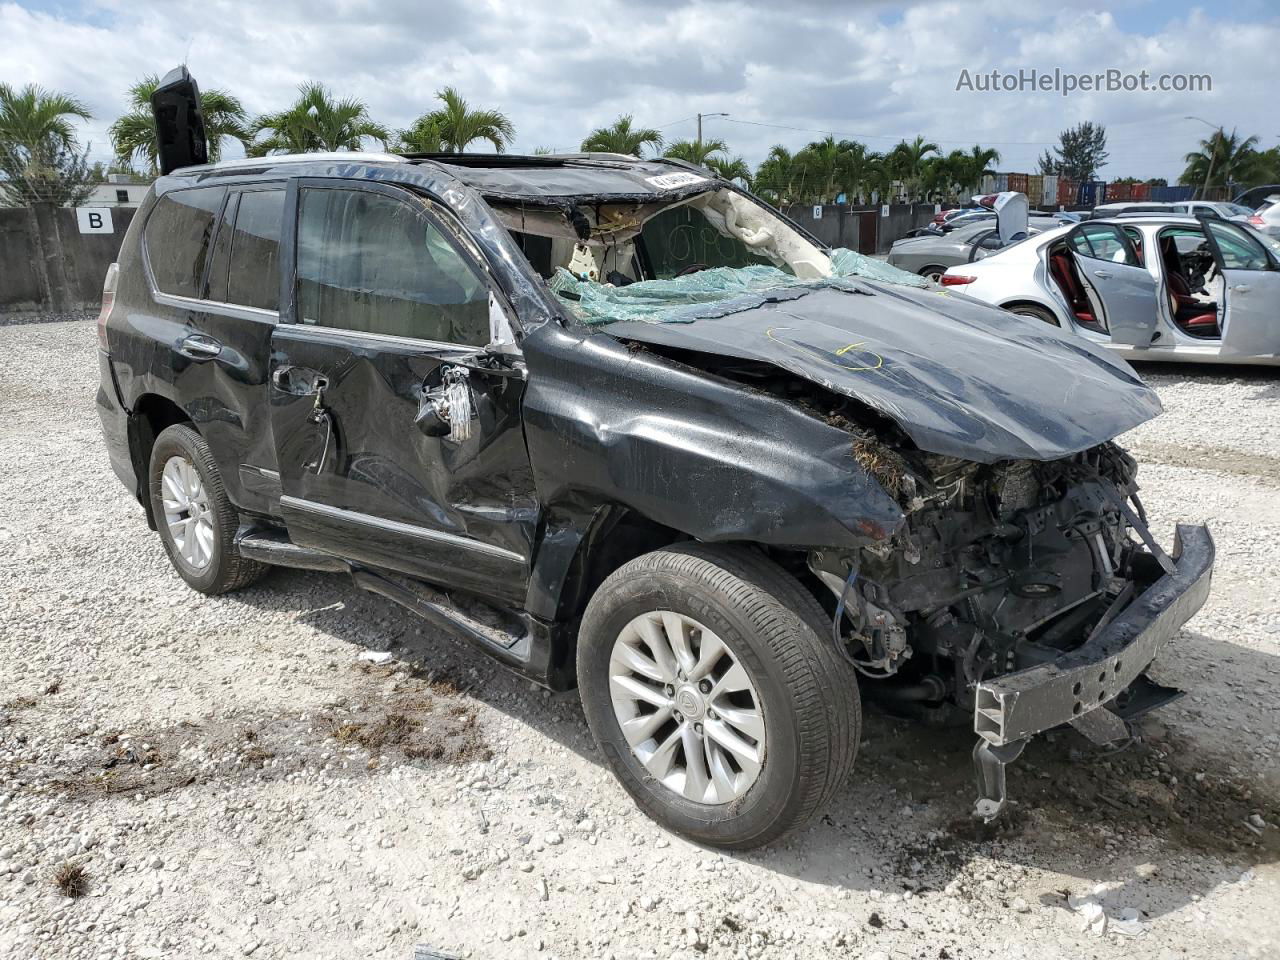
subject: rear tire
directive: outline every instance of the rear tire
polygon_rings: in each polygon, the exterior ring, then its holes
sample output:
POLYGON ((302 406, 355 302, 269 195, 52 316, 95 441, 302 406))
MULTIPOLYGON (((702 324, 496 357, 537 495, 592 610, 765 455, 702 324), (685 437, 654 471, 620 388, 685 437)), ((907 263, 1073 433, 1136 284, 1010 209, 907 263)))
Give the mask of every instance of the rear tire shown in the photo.
POLYGON ((936 283, 941 283, 941 278, 947 268, 943 266, 932 265, 922 268, 917 274, 936 283))
POLYGON ((241 557, 234 547, 234 537, 239 524, 239 514, 227 497, 216 463, 203 438, 188 424, 168 426, 157 438, 152 451, 149 473, 149 486, 153 515, 170 561, 185 582, 198 592, 214 595, 238 589, 257 581, 271 568, 267 565, 241 557))
POLYGON ((860 738, 861 710, 856 678, 827 636, 826 616, 812 595, 778 566, 752 549, 691 544, 655 551, 625 564, 604 582, 589 602, 580 630, 577 655, 579 689, 588 725, 612 770, 643 811, 664 826, 695 841, 730 849, 748 849, 766 844, 805 824, 830 801, 849 776, 860 738), (734 686, 727 678, 740 666, 735 693, 716 693, 734 686), (675 657, 657 650, 672 635, 675 657), (705 659, 714 659, 706 674, 698 673, 705 659), (681 671, 680 644, 688 658, 681 671))
POLYGON ((1036 319, 1051 326, 1060 327, 1060 322, 1049 310, 1032 304, 1016 304, 1005 308, 1007 311, 1020 316, 1024 316, 1036 319))

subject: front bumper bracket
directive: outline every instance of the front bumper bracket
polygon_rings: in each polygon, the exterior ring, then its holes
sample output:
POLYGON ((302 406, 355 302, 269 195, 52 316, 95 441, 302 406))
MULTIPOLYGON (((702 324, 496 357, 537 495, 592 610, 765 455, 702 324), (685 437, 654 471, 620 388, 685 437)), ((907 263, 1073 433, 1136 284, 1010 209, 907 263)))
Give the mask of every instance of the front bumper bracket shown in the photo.
POLYGON ((988 821, 1005 808, 1004 765, 1016 758, 1030 736, 1070 722, 1093 739, 1123 730, 1123 720, 1117 715, 1091 716, 1094 711, 1103 711, 1117 696, 1138 682, 1156 654, 1207 601, 1216 551, 1207 527, 1179 524, 1175 531, 1172 571, 1160 576, 1110 621, 1080 646, 1053 661, 979 683, 976 689, 974 727, 979 740, 974 752, 979 794, 975 814, 988 821))

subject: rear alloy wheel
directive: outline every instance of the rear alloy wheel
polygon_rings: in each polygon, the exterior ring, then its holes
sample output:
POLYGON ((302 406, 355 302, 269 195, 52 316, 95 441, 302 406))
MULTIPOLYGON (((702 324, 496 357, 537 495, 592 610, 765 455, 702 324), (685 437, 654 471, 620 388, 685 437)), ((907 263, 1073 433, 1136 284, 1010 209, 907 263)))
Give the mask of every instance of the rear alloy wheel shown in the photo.
POLYGON ((938 266, 934 265, 925 267, 919 271, 919 275, 936 283, 940 283, 941 279, 947 268, 943 266, 938 266))
POLYGON ((1033 318, 1052 326, 1061 326, 1058 320, 1048 309, 1029 304, 1018 304, 1004 308, 1015 315, 1033 318))
POLYGON ((213 519, 206 489, 193 463, 184 454, 175 454, 165 462, 161 475, 163 517, 178 556, 194 574, 203 571, 213 559, 214 539, 213 519))
POLYGON ((578 686, 587 721, 608 764, 640 807, 661 824, 695 841, 731 849, 746 849, 766 844, 809 821, 847 779, 858 744, 861 716, 856 677, 829 640, 829 623, 818 601, 794 578, 754 548, 683 544, 637 557, 614 572, 593 595, 582 620, 577 649, 578 686))
POLYGON ((171 562, 184 581, 197 591, 208 594, 219 594, 245 586, 261 578, 270 568, 266 565, 241 557, 234 546, 234 537, 239 525, 239 514, 226 495, 216 463, 203 438, 189 424, 177 424, 166 429, 158 436, 152 450, 149 475, 149 488, 153 516, 171 562))

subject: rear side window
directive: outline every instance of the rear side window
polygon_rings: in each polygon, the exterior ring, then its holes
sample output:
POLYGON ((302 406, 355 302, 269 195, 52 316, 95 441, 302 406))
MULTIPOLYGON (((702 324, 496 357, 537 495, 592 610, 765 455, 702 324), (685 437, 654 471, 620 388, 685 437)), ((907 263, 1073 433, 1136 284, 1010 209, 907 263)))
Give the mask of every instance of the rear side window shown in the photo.
POLYGON ((279 250, 285 191, 277 189, 241 193, 231 239, 227 302, 274 311, 278 310, 280 282, 279 250))
POLYGON ((425 215, 408 203, 377 192, 339 189, 307 189, 302 192, 297 239, 298 314, 302 323, 479 347, 489 342, 488 283, 425 215))
POLYGON ((1118 228, 1110 225, 1099 224, 1084 226, 1076 230, 1070 237, 1069 242, 1074 252, 1085 257, 1135 266, 1139 265, 1132 249, 1118 228))
POLYGON ((161 197, 148 219, 144 233, 148 260, 157 287, 162 293, 197 298, 203 295, 202 284, 206 260, 215 223, 226 193, 225 187, 208 187, 171 192, 161 197))

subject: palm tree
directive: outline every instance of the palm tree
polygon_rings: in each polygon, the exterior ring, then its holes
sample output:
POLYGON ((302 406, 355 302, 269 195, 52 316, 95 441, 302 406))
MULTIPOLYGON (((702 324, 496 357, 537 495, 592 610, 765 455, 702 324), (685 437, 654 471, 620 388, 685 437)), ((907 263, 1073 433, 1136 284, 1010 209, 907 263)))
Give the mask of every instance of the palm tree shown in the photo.
POLYGON ((1200 150, 1189 153, 1183 158, 1187 166, 1180 178, 1181 183, 1206 187, 1219 183, 1248 181, 1258 163, 1259 155, 1255 148, 1259 141, 1257 135, 1241 138, 1234 129, 1228 136, 1223 128, 1219 128, 1207 139, 1201 141, 1200 150))
POLYGON ((262 156, 272 153, 314 152, 362 149, 366 138, 381 140, 385 146, 390 135, 385 127, 372 121, 363 102, 353 99, 334 101, 324 84, 309 81, 300 86, 298 99, 284 111, 260 116, 252 124, 254 138, 266 131, 267 137, 254 140, 246 150, 252 156, 262 156))
POLYGON ((79 99, 30 84, 19 90, 0 82, 0 171, 6 184, 5 193, 11 201, 25 204, 34 200, 52 200, 65 203, 64 187, 76 192, 87 168, 85 155, 80 152, 72 123, 73 119, 92 119, 88 109, 79 99))
POLYGON ((722 139, 704 140, 686 140, 678 141, 669 145, 664 152, 663 156, 681 160, 705 167, 713 154, 720 153, 727 153, 727 145, 722 139))
POLYGON ((839 145, 840 149, 836 173, 836 184, 841 192, 851 201, 853 197, 869 194, 879 177, 882 159, 879 154, 868 150, 865 144, 857 141, 842 140, 839 145))
POLYGON ((724 179, 732 181, 741 181, 746 187, 750 188, 752 183, 752 176, 750 168, 742 157, 738 156, 731 159, 718 157, 713 157, 708 159, 706 166, 724 179))
POLYGON ((893 173, 906 182, 909 198, 919 194, 925 169, 925 161, 929 153, 938 153, 938 144, 925 141, 923 137, 918 135, 912 142, 902 141, 891 150, 887 159, 893 173))
POLYGON ((657 150, 663 146, 663 138, 657 129, 633 127, 633 115, 621 115, 611 126, 595 129, 581 144, 580 149, 585 152, 597 152, 616 153, 639 157, 645 144, 657 150))
POLYGON ((439 150, 430 150, 425 152, 461 153, 472 143, 478 140, 488 140, 496 152, 502 153, 514 141, 515 129, 510 119, 500 111, 485 109, 472 110, 465 99, 452 87, 446 87, 436 95, 444 105, 418 118, 409 130, 434 131, 439 137, 439 150))
POLYGON ((399 132, 400 141, 396 152, 405 153, 446 153, 439 123, 431 115, 422 115, 410 127, 399 132))
MULTIPOLYGON (((126 165, 142 161, 153 172, 158 169, 158 145, 156 125, 151 107, 151 97, 160 83, 156 75, 147 75, 128 90, 130 110, 115 121, 108 131, 117 158, 126 165)), ((248 117, 240 101, 224 90, 210 89, 201 92, 200 96, 210 162, 220 160, 223 140, 235 139, 247 147, 253 138, 248 128, 248 117)))
POLYGON ((798 161, 805 166, 807 176, 816 201, 824 203, 834 199, 839 172, 842 149, 841 143, 836 141, 833 136, 829 135, 822 140, 809 143, 798 155, 798 161))
POLYGON ((76 118, 85 120, 92 119, 88 109, 79 99, 30 84, 17 91, 6 83, 0 83, 0 142, 6 149, 32 152, 52 141, 65 148, 73 148, 77 143, 71 120, 76 118))
POLYGON ((773 146, 768 155, 758 168, 754 180, 754 189, 763 196, 780 206, 812 200, 816 202, 821 199, 817 184, 821 174, 815 170, 815 159, 806 147, 793 155, 786 147, 779 144, 773 146))
POLYGON ((775 144, 765 159, 757 168, 753 182, 755 191, 760 195, 780 206, 792 202, 795 198, 794 182, 795 170, 794 157, 786 147, 780 144, 775 144))

